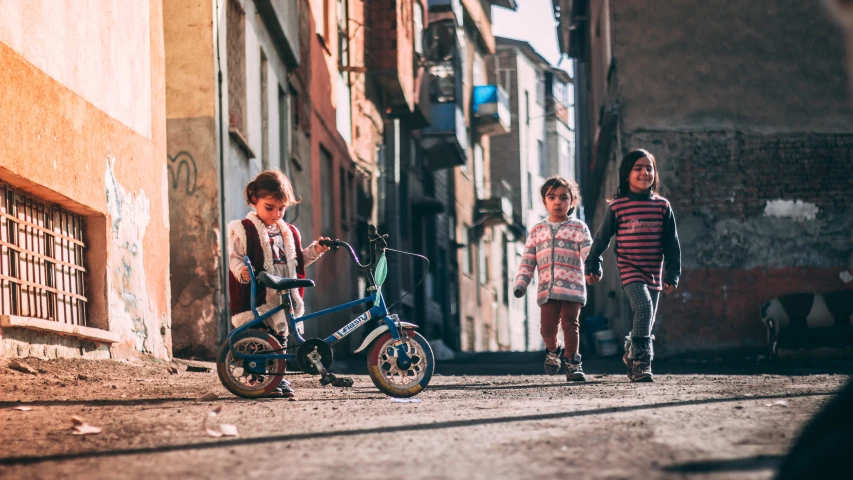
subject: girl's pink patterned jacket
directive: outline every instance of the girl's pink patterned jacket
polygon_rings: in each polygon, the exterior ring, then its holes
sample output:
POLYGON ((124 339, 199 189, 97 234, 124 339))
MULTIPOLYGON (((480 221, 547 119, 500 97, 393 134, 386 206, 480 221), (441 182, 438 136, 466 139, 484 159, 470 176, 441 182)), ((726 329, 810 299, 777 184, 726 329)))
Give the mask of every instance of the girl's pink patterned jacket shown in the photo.
POLYGON ((534 270, 538 271, 538 283, 537 302, 540 306, 552 299, 586 304, 586 288, 584 262, 589 253, 593 238, 586 224, 576 218, 570 218, 561 224, 554 234, 551 225, 546 219, 536 224, 531 230, 527 240, 515 284, 515 290, 526 290, 532 278, 534 270))

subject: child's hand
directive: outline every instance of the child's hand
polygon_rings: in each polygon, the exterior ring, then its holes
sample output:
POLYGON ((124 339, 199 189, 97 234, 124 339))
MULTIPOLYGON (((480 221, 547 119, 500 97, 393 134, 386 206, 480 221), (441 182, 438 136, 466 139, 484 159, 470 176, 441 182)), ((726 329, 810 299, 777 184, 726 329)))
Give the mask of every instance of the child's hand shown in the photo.
POLYGON ((241 280, 243 283, 247 283, 250 281, 250 277, 248 269, 248 267, 244 266, 240 271, 240 276, 241 280))
POLYGON ((590 273, 586 275, 586 277, 587 283, 590 285, 594 284, 600 281, 600 276, 596 274, 592 273, 590 273))
POLYGON ((671 294, 677 287, 667 283, 664 283, 663 288, 663 293, 667 295, 671 294))
POLYGON ((520 288, 521 287, 516 287, 513 291, 514 296, 517 298, 521 298, 524 294, 525 293, 524 289, 520 288))
POLYGON ((327 241, 331 240, 330 238, 321 236, 317 240, 314 246, 316 252, 320 254, 327 252, 330 248, 330 247, 322 245, 318 242, 325 240, 327 241))

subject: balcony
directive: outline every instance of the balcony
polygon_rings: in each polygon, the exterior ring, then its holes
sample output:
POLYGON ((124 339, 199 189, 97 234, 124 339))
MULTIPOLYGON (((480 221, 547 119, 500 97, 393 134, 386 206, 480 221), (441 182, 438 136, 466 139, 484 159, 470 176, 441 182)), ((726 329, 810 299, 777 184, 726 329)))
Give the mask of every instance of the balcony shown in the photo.
POLYGON ((389 115, 393 118, 399 118, 405 122, 410 129, 421 129, 428 126, 431 122, 430 93, 430 75, 426 72, 424 68, 418 68, 414 91, 415 100, 413 109, 410 111, 407 105, 403 103, 395 105, 391 105, 389 115))
POLYGON ((431 103, 430 108, 432 119, 431 125, 422 131, 423 137, 422 144, 427 153, 429 168, 436 170, 464 165, 467 157, 467 130, 464 115, 461 107, 454 102, 448 103, 431 103))
POLYGON ((504 90, 496 85, 474 86, 472 101, 474 115, 478 132, 483 135, 504 135, 510 133, 511 129, 511 119, 510 104, 508 96, 504 90))
POLYGON ((402 15, 411 8, 400 8, 400 2, 411 2, 411 0, 395 0, 393 1, 373 1, 365 3, 368 28, 366 34, 367 51, 372 53, 365 56, 367 70, 372 73, 383 90, 387 93, 392 115, 401 118, 413 112, 416 98, 416 89, 415 80, 418 75, 413 62, 414 49, 413 26, 411 15, 402 15))
POLYGON ((487 227, 502 224, 512 225, 514 223, 512 201, 508 196, 493 196, 489 198, 481 199, 476 200, 476 209, 477 223, 487 227))

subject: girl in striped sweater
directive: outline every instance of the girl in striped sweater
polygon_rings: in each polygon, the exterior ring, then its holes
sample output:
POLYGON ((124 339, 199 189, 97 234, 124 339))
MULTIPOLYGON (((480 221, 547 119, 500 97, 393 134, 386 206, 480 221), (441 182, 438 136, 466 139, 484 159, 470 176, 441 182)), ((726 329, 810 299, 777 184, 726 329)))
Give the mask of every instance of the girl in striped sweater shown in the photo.
POLYGON ((586 289, 584 277, 584 260, 587 256, 592 242, 590 231, 585 223, 569 216, 580 201, 578 185, 560 177, 551 177, 541 187, 540 192, 549 217, 533 226, 528 237, 515 283, 514 293, 517 298, 523 296, 536 270, 538 274, 537 302, 541 308, 540 332, 546 347, 545 370, 546 374, 556 374, 565 363, 567 381, 585 381, 578 347, 579 341, 579 327, 578 320, 581 307, 586 303, 586 289), (561 356, 556 336, 561 325, 564 336, 564 347, 561 356))
POLYGON ((628 375, 632 382, 653 382, 651 363, 653 357, 652 332, 660 291, 669 294, 677 287, 681 271, 681 255, 675 220, 670 203, 658 194, 659 179, 654 156, 646 150, 638 149, 630 152, 622 159, 619 172, 619 188, 611 201, 603 224, 596 235, 590 254, 586 261, 587 281, 590 285, 599 281, 602 274, 602 255, 610 245, 611 238, 616 235, 616 243, 614 248, 623 288, 628 296, 633 313, 633 328, 626 340, 623 360, 628 368, 628 375))

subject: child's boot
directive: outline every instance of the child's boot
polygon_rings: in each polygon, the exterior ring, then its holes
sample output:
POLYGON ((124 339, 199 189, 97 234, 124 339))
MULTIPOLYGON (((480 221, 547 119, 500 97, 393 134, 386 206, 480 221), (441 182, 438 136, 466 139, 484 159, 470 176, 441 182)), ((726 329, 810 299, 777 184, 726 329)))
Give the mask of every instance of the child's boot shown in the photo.
POLYGON ((651 360, 634 360, 631 370, 631 382, 653 382, 653 376, 651 366, 651 360))
POLYGON ((571 360, 565 358, 566 378, 568 382, 577 381, 582 382, 586 380, 582 367, 581 354, 574 354, 571 360))
POLYGON ((627 355, 630 359, 631 363, 630 372, 630 378, 632 382, 653 382, 653 376, 651 366, 653 355, 652 339, 649 337, 632 337, 630 351, 627 355))
POLYGON ((629 335, 625 340, 624 349, 624 353, 622 357, 623 362, 627 368, 627 375, 630 381, 632 378, 632 369, 633 361, 630 356, 631 348, 631 338, 629 335))
POLYGON ((562 349, 558 347, 555 352, 552 352, 546 348, 546 353, 544 363, 544 370, 547 375, 554 375, 558 373, 560 369, 561 365, 561 357, 562 349))

